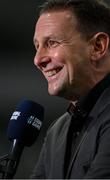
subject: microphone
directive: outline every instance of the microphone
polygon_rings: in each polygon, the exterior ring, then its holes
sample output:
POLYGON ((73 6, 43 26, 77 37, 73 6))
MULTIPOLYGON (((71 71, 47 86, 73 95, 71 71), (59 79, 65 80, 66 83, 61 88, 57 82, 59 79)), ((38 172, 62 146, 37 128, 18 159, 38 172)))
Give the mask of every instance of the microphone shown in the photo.
POLYGON ((30 100, 23 100, 25 101, 21 101, 17 106, 16 109, 13 113, 10 119, 7 132, 8 139, 12 141, 12 146, 9 155, 8 161, 3 175, 3 179, 12 179, 16 172, 24 146, 31 146, 35 141, 39 134, 40 128, 41 130, 42 123, 44 116, 44 109, 41 105, 34 102, 30 100))

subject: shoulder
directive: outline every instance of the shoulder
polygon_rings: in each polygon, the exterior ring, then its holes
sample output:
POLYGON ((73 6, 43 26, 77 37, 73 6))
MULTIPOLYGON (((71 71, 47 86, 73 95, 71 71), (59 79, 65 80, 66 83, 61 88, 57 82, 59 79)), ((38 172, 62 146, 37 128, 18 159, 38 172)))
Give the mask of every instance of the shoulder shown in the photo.
POLYGON ((101 96, 100 97, 97 101, 92 110, 90 113, 90 117, 91 116, 96 119, 96 118, 100 118, 99 117, 104 115, 104 116, 108 114, 110 114, 110 87, 106 89, 105 89, 101 96))
POLYGON ((110 87, 106 89, 105 90, 100 97, 94 106, 92 110, 89 115, 89 116, 92 120, 90 124, 93 124, 89 127, 93 127, 93 128, 91 128, 91 132, 94 128, 94 131, 96 131, 96 134, 97 132, 100 136, 101 137, 102 132, 105 132, 106 133, 107 128, 110 134, 110 87))
POLYGON ((70 123, 71 117, 67 111, 66 113, 65 113, 51 124, 47 132, 47 137, 52 138, 50 139, 54 138, 54 139, 59 137, 60 136, 64 135, 67 131, 70 123))

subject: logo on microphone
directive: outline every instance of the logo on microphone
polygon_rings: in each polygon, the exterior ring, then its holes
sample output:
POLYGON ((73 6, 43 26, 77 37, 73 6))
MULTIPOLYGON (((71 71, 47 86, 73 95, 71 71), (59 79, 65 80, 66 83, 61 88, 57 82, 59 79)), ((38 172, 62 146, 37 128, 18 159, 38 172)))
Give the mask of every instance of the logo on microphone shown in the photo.
POLYGON ((31 115, 28 119, 27 123, 32 125, 34 127, 38 129, 39 131, 42 125, 42 122, 36 117, 32 116, 31 115))
POLYGON ((10 121, 11 120, 17 120, 21 113, 22 112, 16 111, 12 114, 10 121))

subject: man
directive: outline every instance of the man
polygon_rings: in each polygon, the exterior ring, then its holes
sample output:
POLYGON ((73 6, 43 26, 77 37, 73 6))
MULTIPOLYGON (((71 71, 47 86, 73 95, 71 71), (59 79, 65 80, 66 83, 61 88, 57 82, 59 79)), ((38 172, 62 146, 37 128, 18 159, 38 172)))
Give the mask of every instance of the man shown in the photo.
POLYGON ((49 129, 36 167, 31 177, 31 178, 42 179, 79 179, 83 178, 87 179, 102 178, 110 178, 110 73, 110 9, 102 1, 96 0, 47 0, 42 7, 40 15, 36 25, 34 38, 34 42, 36 49, 36 53, 34 62, 37 67, 42 72, 48 83, 48 90, 49 94, 65 98, 70 101, 70 105, 66 113, 51 125, 49 129))

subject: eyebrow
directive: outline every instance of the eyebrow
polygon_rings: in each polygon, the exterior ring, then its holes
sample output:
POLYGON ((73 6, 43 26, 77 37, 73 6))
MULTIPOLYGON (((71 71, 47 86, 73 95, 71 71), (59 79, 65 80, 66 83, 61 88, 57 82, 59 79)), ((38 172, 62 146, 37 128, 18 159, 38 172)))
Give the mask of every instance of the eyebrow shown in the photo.
MULTIPOLYGON (((60 39, 56 36, 52 34, 49 35, 44 37, 43 38, 43 43, 45 43, 48 39, 53 38, 56 40, 58 40, 58 38, 61 42, 62 40, 60 36, 60 39)), ((33 44, 34 42, 35 47, 39 44, 35 36, 33 39, 33 44)))
MULTIPOLYGON (((39 44, 36 38, 34 36, 33 41, 33 42, 35 46, 39 44)), ((50 38, 49 36, 45 37, 44 36, 43 42, 44 42, 50 38)))

